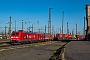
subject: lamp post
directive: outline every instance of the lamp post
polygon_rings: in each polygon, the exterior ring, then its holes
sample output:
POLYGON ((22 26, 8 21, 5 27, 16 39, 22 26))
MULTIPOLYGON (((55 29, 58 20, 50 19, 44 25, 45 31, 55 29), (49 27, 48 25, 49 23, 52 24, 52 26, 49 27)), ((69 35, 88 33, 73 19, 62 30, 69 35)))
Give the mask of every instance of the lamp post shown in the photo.
POLYGON ((74 28, 72 31, 72 36, 74 33, 74 28))
MULTIPOLYGON (((30 29, 31 29, 29 25, 29 31, 30 33, 30 29)), ((30 22, 29 21, 29 23, 30 23, 30 22)))
POLYGON ((61 27, 60 29, 60 35, 61 33, 61 27))
POLYGON ((46 24, 45 26, 45 35, 46 33, 46 24))
MULTIPOLYGON (((40 33, 40 29, 38 28, 37 28, 37 32, 38 30, 40 33)), ((39 21, 37 21, 38 26, 39 27, 39 21)))
POLYGON ((32 25, 32 32, 34 32, 33 29, 34 27, 33 26, 34 22, 32 25))
POLYGON ((5 25, 5 38, 6 36, 6 29, 7 27, 5 25))
POLYGON ((22 21, 22 31, 23 29, 23 19, 22 21))
POLYGON ((62 14, 62 35, 63 33, 63 29, 64 17, 64 11, 62 14))
POLYGON ((16 30, 16 19, 15 21, 15 32, 16 30))
POLYGON ((12 17, 10 16, 9 28, 8 35, 9 40, 10 39, 11 33, 11 29, 12 21, 12 17))
POLYGON ((77 22, 76 24, 76 36, 77 34, 77 22))
POLYGON ((68 23, 70 22, 67 22, 67 34, 69 34, 68 29, 68 23))

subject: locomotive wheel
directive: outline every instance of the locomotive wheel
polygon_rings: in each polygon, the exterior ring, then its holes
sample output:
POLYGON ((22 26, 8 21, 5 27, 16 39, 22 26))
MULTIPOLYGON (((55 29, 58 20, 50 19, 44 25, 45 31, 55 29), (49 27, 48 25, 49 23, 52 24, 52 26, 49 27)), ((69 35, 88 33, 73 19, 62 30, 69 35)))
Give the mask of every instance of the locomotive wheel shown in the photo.
POLYGON ((14 45, 14 42, 10 42, 11 45, 14 45))

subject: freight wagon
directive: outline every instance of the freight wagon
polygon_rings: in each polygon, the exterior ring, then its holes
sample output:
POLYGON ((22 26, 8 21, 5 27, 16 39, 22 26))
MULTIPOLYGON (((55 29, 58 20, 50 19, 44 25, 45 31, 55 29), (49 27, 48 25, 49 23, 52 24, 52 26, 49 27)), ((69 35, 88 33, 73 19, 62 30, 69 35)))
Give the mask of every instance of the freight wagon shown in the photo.
POLYGON ((13 31, 10 38, 10 42, 11 44, 18 43, 22 43, 20 44, 26 43, 30 43, 34 42, 43 41, 52 40, 52 35, 50 34, 45 33, 31 32, 26 32, 22 30, 18 30, 20 31, 13 31))
POLYGON ((81 40, 86 38, 85 37, 84 35, 76 35, 77 40, 81 40))
POLYGON ((63 34, 57 33, 55 37, 54 38, 54 39, 59 40, 68 40, 66 39, 71 40, 80 40, 85 38, 85 36, 81 35, 76 35, 72 34, 74 35, 70 34, 63 34))
POLYGON ((70 34, 61 34, 57 33, 55 38, 57 38, 59 40, 68 39, 72 39, 72 35, 70 34))

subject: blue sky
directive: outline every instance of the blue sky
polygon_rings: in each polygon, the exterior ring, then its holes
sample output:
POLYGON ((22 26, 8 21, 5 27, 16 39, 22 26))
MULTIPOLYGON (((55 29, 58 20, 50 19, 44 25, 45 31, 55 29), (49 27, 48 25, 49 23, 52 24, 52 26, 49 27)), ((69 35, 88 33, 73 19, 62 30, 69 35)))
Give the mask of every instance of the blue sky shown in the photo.
MULTIPOLYGON (((66 23, 69 22, 69 27, 70 31, 71 31, 76 28, 76 22, 78 26, 78 30, 82 35, 83 31, 84 26, 83 28, 84 23, 83 25, 84 21, 84 16, 86 16, 86 9, 85 11, 86 4, 90 4, 90 0, 0 0, 0 27, 1 27, 3 28, 0 28, 0 32, 1 31, 5 29, 3 27, 6 26, 8 27, 10 25, 5 23, 8 23, 10 19, 9 18, 11 15, 12 19, 12 30, 14 30, 15 24, 15 19, 17 22, 17 31, 19 28, 20 30, 22 26, 21 23, 23 19, 25 23, 26 22, 26 24, 24 24, 24 27, 25 29, 33 24, 34 24, 35 30, 36 32, 37 30, 35 29, 40 28, 42 27, 43 29, 45 25, 48 26, 48 8, 54 8, 51 11, 51 22, 53 26, 54 24, 54 29, 57 30, 62 27, 62 13, 64 10, 64 34, 66 30, 66 23), (37 22, 37 21, 39 21, 39 26, 37 22)), ((75 30, 74 31, 75 33, 75 30)))

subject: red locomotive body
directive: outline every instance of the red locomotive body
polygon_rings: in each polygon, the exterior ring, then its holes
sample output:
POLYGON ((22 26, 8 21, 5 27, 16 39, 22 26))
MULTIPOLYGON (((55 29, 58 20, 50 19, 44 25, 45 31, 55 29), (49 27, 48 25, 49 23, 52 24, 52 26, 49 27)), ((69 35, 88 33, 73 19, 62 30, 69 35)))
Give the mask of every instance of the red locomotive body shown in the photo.
POLYGON ((50 34, 41 33, 33 32, 35 33, 31 32, 25 32, 21 30, 20 30, 16 32, 14 31, 12 32, 10 40, 11 43, 25 43, 36 42, 40 41, 49 40, 50 39, 51 40, 52 39, 52 35, 50 34))

